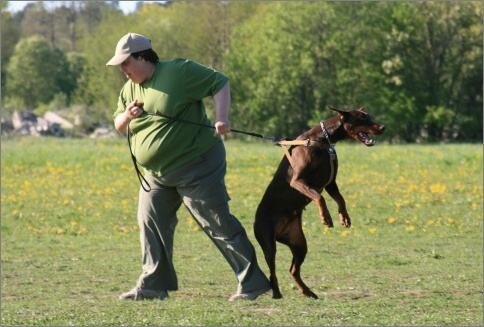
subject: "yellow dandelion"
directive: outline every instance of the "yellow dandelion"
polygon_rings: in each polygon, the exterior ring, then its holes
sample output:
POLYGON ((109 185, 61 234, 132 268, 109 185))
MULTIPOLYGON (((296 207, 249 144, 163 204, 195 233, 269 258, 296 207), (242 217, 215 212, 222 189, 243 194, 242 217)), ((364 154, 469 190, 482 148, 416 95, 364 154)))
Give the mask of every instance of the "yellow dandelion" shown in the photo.
POLYGON ((392 217, 391 216, 388 220, 388 223, 392 224, 396 222, 396 219, 392 217))
POLYGON ((62 230, 64 229, 59 228, 58 230, 57 228, 57 233, 58 235, 62 235, 64 231, 62 230))
POLYGON ((407 231, 412 231, 416 228, 412 225, 408 226, 406 228, 407 231))
POLYGON ((19 210, 17 209, 15 209, 12 211, 13 215, 18 215, 19 214, 19 210))
POLYGON ((77 235, 80 235, 86 232, 88 230, 84 227, 80 228, 77 232, 77 235))
POLYGON ((369 231, 371 234, 375 234, 377 230, 376 228, 370 228, 369 231))
POLYGON ((75 221, 71 221, 71 227, 75 227, 78 223, 75 221))
POLYGON ((34 229, 33 226, 29 225, 28 227, 27 225, 27 230, 32 231, 34 229))
POLYGON ((123 170, 128 170, 132 167, 126 164, 121 164, 121 167, 119 167, 123 170))
POLYGON ((430 191, 433 193, 445 194, 447 190, 446 191, 446 186, 440 183, 435 183, 431 185, 430 186, 430 191))
POLYGON ((345 230, 341 232, 341 234, 344 238, 345 237, 350 233, 346 230, 345 230))

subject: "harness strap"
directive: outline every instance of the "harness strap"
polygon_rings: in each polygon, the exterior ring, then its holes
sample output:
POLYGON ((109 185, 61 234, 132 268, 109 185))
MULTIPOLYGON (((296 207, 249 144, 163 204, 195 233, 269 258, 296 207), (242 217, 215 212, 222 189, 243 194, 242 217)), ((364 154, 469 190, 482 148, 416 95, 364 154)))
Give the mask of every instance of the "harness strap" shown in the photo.
POLYGON ((325 144, 322 143, 318 141, 308 139, 306 140, 290 140, 292 141, 282 140, 277 142, 278 145, 285 145, 283 146, 292 145, 296 145, 313 146, 317 146, 324 147, 325 144))
POLYGON ((328 179, 328 180, 323 187, 326 187, 333 179, 335 171, 334 167, 334 163, 336 156, 336 154, 333 147, 329 147, 328 150, 328 152, 330 156, 330 175, 328 179))
MULTIPOLYGON (((289 162, 292 167, 293 163, 291 155, 287 147, 288 146, 307 146, 305 147, 313 146, 317 146, 321 148, 326 148, 331 153, 335 152, 334 151, 330 151, 331 147, 329 144, 326 144, 319 141, 308 139, 304 140, 285 140, 277 141, 276 144, 281 146, 282 147, 289 162)), ((334 159, 331 155, 331 159, 334 160, 334 159)))
POLYGON ((328 180, 324 186, 325 187, 333 180, 335 172, 334 166, 334 162, 336 158, 336 153, 334 149, 334 143, 332 143, 330 139, 327 131, 324 125, 324 121, 321 121, 320 124, 324 137, 327 139, 329 145, 328 150, 328 151, 330 158, 330 176, 328 180))
POLYGON ((293 163, 291 155, 286 145, 284 144, 280 144, 283 149, 288 160, 291 166, 292 167, 293 167, 293 163))
POLYGON ((276 142, 276 143, 282 147, 289 162, 291 166, 292 167, 293 167, 293 163, 291 155, 287 147, 287 146, 291 146, 293 145, 297 146, 301 145, 308 146, 312 143, 317 142, 315 143, 319 143, 319 142, 308 139, 306 140, 294 140, 290 141, 284 140, 276 142))

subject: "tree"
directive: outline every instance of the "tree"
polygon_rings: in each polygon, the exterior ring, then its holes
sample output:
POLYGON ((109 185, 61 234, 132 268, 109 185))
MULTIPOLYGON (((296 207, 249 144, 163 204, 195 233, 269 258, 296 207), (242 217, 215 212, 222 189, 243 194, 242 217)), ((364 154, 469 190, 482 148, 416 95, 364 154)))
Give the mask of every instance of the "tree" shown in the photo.
POLYGON ((323 111, 331 101, 331 94, 335 84, 334 56, 326 46, 334 30, 334 5, 327 3, 272 3, 261 7, 251 20, 234 30, 230 52, 227 57, 228 73, 234 81, 234 117, 238 119, 237 122, 245 127, 280 136, 295 136, 307 128, 316 118, 318 122, 327 114, 323 111))
POLYGON ((2 1, 0 5, 1 5, 1 26, 0 30, 1 34, 1 93, 2 99, 4 99, 5 91, 5 83, 8 75, 6 73, 6 66, 9 61, 14 49, 14 47, 18 40, 20 35, 20 30, 19 25, 9 11, 5 10, 8 6, 8 2, 2 1))
POLYGON ((325 115, 323 110, 329 105, 344 108, 364 106, 388 127, 385 135, 395 141, 413 142, 419 139, 434 141, 447 139, 451 137, 482 138, 482 4, 473 2, 417 3, 370 2, 364 3, 290 3, 267 4, 248 22, 237 27, 231 36, 232 46, 226 59, 230 74, 234 82, 234 116, 240 119, 240 123, 250 128, 278 135, 296 135, 306 126, 315 124, 325 115))
POLYGON ((387 118, 391 121, 392 128, 387 129, 405 141, 414 141, 419 138, 435 141, 449 138, 453 134, 466 133, 460 123, 480 117, 480 128, 482 132, 482 4, 474 3, 445 3, 420 3, 416 4, 402 3, 392 6, 385 4, 386 17, 391 17, 386 28, 384 55, 382 66, 386 82, 383 86, 384 96, 379 99, 391 111, 387 118), (470 82, 474 81, 469 89, 462 87, 470 82))
POLYGON ((34 110, 39 104, 47 104, 58 93, 65 93, 67 96, 72 90, 73 84, 71 79, 68 62, 63 52, 57 48, 51 48, 49 44, 43 37, 38 36, 34 36, 26 39, 23 39, 16 45, 7 68, 7 73, 9 77, 7 81, 6 88, 7 92, 10 96, 10 100, 15 101, 18 105, 23 104, 26 109, 34 110))

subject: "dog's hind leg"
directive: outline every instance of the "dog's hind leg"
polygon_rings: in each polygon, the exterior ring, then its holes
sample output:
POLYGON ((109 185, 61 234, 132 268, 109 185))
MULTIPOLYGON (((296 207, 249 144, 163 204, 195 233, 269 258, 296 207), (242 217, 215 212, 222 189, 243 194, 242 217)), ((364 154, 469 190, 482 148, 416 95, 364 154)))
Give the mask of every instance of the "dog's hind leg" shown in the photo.
POLYGON ((270 273, 269 279, 273 293, 273 299, 281 299, 282 295, 279 288, 278 280, 276 274, 276 244, 274 228, 269 222, 263 219, 256 219, 256 221, 254 224, 254 233, 257 240, 263 251, 266 263, 267 263, 270 273))
POLYGON ((301 293, 307 297, 310 297, 316 299, 318 298, 316 294, 312 292, 309 288, 303 281, 300 274, 302 265, 305 259, 307 252, 307 242, 302 229, 301 224, 300 217, 299 220, 295 220, 291 225, 289 234, 289 238, 288 238, 281 242, 287 245, 290 249, 292 253, 293 257, 292 263, 289 271, 293 277, 301 293))
POLYGON ((276 273, 276 243, 274 239, 273 243, 273 247, 272 245, 268 250, 264 252, 266 262, 267 262, 270 271, 270 275, 269 278, 271 286, 273 293, 273 299, 279 299, 283 298, 283 297, 280 290, 276 273))

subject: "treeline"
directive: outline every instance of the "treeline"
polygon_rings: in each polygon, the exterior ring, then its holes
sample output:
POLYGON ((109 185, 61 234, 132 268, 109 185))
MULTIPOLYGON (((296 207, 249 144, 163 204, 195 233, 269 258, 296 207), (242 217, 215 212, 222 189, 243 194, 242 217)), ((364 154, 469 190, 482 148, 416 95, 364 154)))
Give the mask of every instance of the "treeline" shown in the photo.
POLYGON ((118 69, 106 66, 120 37, 131 31, 149 36, 161 59, 189 58, 221 70, 230 77, 232 92, 231 122, 234 128, 271 135, 292 137, 332 115, 327 107, 347 108, 366 107, 374 118, 388 126, 384 139, 393 142, 483 141, 483 43, 482 2, 255 2, 223 1, 195 2, 177 1, 139 6, 136 12, 125 16, 117 6, 117 1, 40 1, 28 5, 23 11, 13 14, 7 10, 7 2, 2 2, 1 40, 2 52, 2 115, 17 110, 32 110, 40 112, 62 108, 81 108, 84 114, 99 122, 109 122, 116 106, 118 93, 125 79, 118 69))

